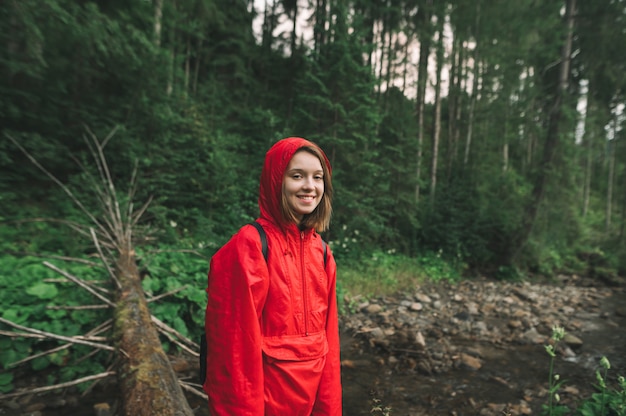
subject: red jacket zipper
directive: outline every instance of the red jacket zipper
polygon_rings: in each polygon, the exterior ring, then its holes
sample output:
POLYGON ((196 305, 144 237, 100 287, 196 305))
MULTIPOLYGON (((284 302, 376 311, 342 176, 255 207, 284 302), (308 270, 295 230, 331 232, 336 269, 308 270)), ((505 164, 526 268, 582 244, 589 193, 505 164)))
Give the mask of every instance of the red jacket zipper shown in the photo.
POLYGON ((308 336, 308 305, 307 294, 305 269, 304 252, 305 252, 304 247, 304 232, 301 231, 300 236, 300 251, 301 269, 303 304, 304 314, 305 336, 308 336))

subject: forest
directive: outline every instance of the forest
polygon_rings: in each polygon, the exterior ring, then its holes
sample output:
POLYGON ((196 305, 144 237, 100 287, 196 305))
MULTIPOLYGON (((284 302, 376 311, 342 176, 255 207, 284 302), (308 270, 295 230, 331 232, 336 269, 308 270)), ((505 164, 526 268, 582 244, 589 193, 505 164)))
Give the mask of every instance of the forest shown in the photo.
MULTIPOLYGON (((133 221, 132 239, 144 291, 154 297, 188 284, 168 302, 156 304, 154 314, 185 336, 194 337, 201 327, 208 258, 240 227, 257 217, 258 178, 266 150, 279 139, 296 135, 318 143, 332 161, 335 196, 331 229, 323 235, 338 260, 340 294, 402 286, 401 275, 417 273, 432 279, 469 279, 478 275, 500 280, 553 277, 563 272, 607 280, 626 273, 626 53, 626 3, 622 0, 522 0, 513 2, 444 0, 11 0, 0 2, 0 246, 0 279, 3 333, 11 328, 5 321, 71 335, 87 332, 96 319, 104 323, 107 312, 96 308, 79 313, 60 307, 92 302, 68 283, 53 282, 59 273, 42 265, 42 257, 83 260, 64 267, 86 279, 98 279, 93 240, 76 231, 85 225, 85 212, 97 219, 107 209, 97 183, 104 170, 115 190, 105 194, 139 215, 133 221)), ((15 388, 11 364, 46 348, 34 338, 15 339, 0 336, 0 393, 15 388)), ((106 369, 105 357, 86 367, 70 366, 47 378, 50 384, 106 369)), ((33 369, 42 370, 68 362, 68 350, 30 360, 33 369)))

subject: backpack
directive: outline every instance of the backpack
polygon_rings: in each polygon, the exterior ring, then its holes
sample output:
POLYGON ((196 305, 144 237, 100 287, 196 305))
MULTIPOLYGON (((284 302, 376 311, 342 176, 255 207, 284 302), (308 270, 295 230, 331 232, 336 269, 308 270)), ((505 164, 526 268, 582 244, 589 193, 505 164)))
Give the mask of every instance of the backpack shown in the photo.
MULTIPOLYGON (((199 362, 200 366, 199 379, 201 385, 204 385, 206 378, 206 367, 207 347, 206 334, 203 332, 200 337, 200 349, 199 362)), ((268 252, 267 239, 266 234, 263 228, 258 222, 255 221, 249 224, 253 225, 257 230, 259 234, 261 242, 262 249, 262 253, 265 260, 267 263, 268 257, 268 252)), ((324 254, 324 266, 326 266, 327 260, 327 244, 323 239, 322 241, 323 248, 324 254)))

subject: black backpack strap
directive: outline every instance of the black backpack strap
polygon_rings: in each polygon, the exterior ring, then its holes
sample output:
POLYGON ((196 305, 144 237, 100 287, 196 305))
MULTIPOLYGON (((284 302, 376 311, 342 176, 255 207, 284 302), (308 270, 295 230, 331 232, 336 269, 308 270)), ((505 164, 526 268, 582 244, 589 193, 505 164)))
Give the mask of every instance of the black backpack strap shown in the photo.
MULTIPOLYGON (((259 234, 261 242, 263 256, 266 262, 268 261, 268 250, 267 237, 265 232, 262 226, 256 221, 249 224, 253 226, 257 229, 259 234)), ((323 246, 324 266, 325 268, 327 264, 327 244, 322 238, 321 241, 323 246)))
POLYGON ((261 242, 262 248, 262 253, 265 260, 267 263, 268 257, 268 247, 266 234, 263 228, 258 222, 255 221, 250 224, 256 228, 259 234, 261 242))

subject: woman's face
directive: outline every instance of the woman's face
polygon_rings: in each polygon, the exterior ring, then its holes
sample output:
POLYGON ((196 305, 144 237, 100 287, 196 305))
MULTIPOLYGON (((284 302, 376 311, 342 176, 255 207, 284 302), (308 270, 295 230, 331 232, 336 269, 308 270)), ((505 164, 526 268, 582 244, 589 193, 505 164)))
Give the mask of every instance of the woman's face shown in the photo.
POLYGON ((298 151, 293 156, 284 174, 283 183, 283 192, 290 208, 300 221, 304 215, 312 213, 321 201, 324 191, 323 169, 320 160, 314 155, 306 151, 298 151))

